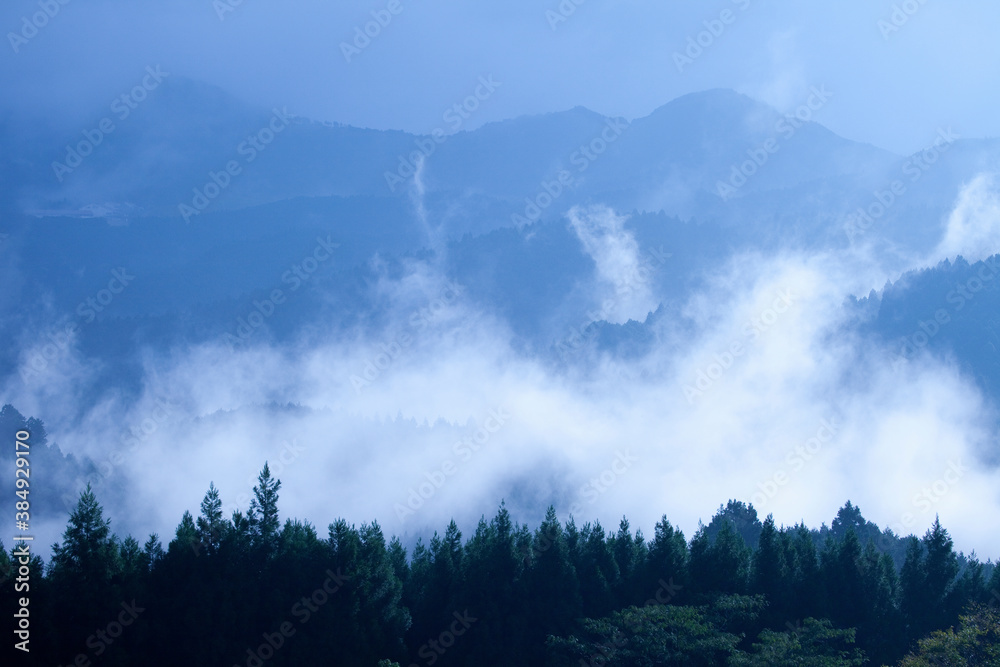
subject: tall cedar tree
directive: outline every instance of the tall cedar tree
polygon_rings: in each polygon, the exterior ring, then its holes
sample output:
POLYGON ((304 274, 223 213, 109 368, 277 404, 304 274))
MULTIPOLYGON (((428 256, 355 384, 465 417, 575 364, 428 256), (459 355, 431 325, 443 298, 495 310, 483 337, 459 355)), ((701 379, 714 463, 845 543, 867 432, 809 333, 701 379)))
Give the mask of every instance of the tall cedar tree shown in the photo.
MULTIPOLYGON (((483 517, 467 542, 454 521, 426 546, 419 540, 409 558, 399 539, 388 542, 377 522, 355 527, 340 519, 331 523, 325 540, 310 523, 290 518, 278 526, 278 482, 264 465, 249 511, 224 519, 219 491, 210 483, 197 519, 185 512, 166 550, 154 534, 142 546, 133 538, 116 539, 91 488, 81 495, 46 572, 39 558, 32 559, 32 623, 42 663, 70 664, 81 654, 110 665, 224 664, 280 666, 333 663, 350 667, 375 664, 500 665, 604 664, 857 665, 864 656, 873 664, 896 664, 909 649, 908 664, 993 664, 999 628, 995 610, 968 605, 1000 603, 1000 568, 955 554, 951 538, 937 520, 922 538, 885 545, 883 534, 848 503, 839 513, 832 529, 778 528, 770 516, 760 524, 752 507, 732 502, 688 543, 664 516, 648 544, 623 520, 612 537, 598 524, 560 523, 551 507, 535 532, 513 522, 504 504, 489 523, 483 517), (96 639, 133 599, 142 614, 108 642, 96 639), (895 552, 904 554, 897 577, 895 552), (288 636, 275 633, 284 627, 295 631, 288 636)), ((10 557, 0 557, 0 575, 14 576, 10 557)), ((12 587, 6 585, 2 601, 13 610, 12 587)))

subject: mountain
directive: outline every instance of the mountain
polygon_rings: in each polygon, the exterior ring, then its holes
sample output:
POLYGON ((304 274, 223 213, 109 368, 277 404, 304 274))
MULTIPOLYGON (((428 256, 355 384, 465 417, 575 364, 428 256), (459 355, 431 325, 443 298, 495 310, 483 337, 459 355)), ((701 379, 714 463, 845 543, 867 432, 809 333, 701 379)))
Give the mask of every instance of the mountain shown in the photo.
POLYGON ((584 108, 487 124, 475 130, 428 135, 357 128, 299 118, 291 111, 253 108, 211 86, 171 76, 149 94, 149 98, 123 119, 109 109, 95 110, 92 126, 51 140, 17 141, 8 122, 3 142, 13 147, 4 164, 18 167, 13 192, 34 211, 69 210, 90 204, 129 203, 152 215, 175 215, 180 203, 190 203, 232 159, 241 170, 210 204, 214 208, 239 208, 302 196, 400 195, 406 192, 418 157, 425 161, 427 191, 468 192, 519 202, 540 192, 544 179, 553 179, 562 168, 571 173, 574 182, 562 204, 606 193, 621 193, 621 205, 641 206, 642 201, 682 187, 717 194, 717 183, 729 178, 733 169, 772 139, 776 147, 765 169, 748 181, 747 191, 790 187, 809 181, 886 168, 898 158, 884 151, 843 139, 814 123, 802 123, 731 91, 717 90, 684 96, 633 122, 601 116, 584 108), (76 167, 55 173, 53 163, 67 164, 68 149, 87 143, 105 117, 115 126, 76 167))
MULTIPOLYGON (((437 255, 447 276, 466 287, 470 300, 503 318, 523 345, 549 351, 577 333, 590 330, 597 346, 629 355, 654 344, 653 323, 677 309, 728 258, 747 252, 771 253, 787 247, 823 251, 872 242, 877 256, 929 251, 941 238, 941 223, 965 182, 1000 163, 1000 141, 957 138, 943 127, 936 147, 906 158, 843 138, 807 118, 819 114, 827 92, 814 90, 813 107, 789 116, 731 90, 714 90, 685 95, 636 120, 609 118, 583 108, 494 122, 471 131, 422 135, 351 127, 297 117, 291 111, 254 108, 212 86, 171 76, 123 119, 111 109, 95 110, 93 128, 111 116, 115 127, 60 183, 51 167, 84 132, 49 139, 42 121, 4 118, 0 138, 9 149, 0 159, 5 188, 0 193, 0 252, 6 288, 0 298, 1 334, 24 345, 38 332, 85 319, 80 349, 107 362, 108 382, 140 372, 133 352, 224 337, 271 290, 291 286, 287 274, 322 243, 337 245, 331 260, 320 263, 307 286, 279 317, 261 327, 261 334, 288 341, 312 325, 333 333, 380 326, 383 314, 374 289, 386 273, 400 276, 413 260, 437 255), (650 288, 658 300, 650 320, 611 325, 593 306, 595 260, 563 216, 570 206, 604 203, 629 216, 620 232, 647 256, 654 251, 672 256, 652 273, 650 288), (845 231, 851 213, 876 201, 897 179, 906 185, 869 229, 853 235, 845 231), (123 267, 135 277, 120 297, 99 314, 85 304, 123 267)), ((977 323, 951 327, 928 347, 955 345, 969 364, 986 348, 977 323)), ((898 334, 885 314, 902 286, 857 306, 880 314, 866 331, 884 338, 898 334)), ((18 367, 21 351, 15 344, 0 355, 0 370, 8 374, 18 367)), ((912 326, 927 288, 916 286, 904 309, 912 326)), ((980 370, 991 393, 1000 389, 993 370, 980 370)))
POLYGON ((881 292, 872 294, 855 302, 858 312, 867 314, 866 321, 859 329, 891 352, 897 367, 918 362, 926 356, 955 359, 963 372, 975 380, 984 392, 995 400, 1000 393, 1000 255, 994 255, 984 260, 970 263, 960 256, 953 261, 945 260, 935 267, 908 272, 895 281, 887 284, 881 292))

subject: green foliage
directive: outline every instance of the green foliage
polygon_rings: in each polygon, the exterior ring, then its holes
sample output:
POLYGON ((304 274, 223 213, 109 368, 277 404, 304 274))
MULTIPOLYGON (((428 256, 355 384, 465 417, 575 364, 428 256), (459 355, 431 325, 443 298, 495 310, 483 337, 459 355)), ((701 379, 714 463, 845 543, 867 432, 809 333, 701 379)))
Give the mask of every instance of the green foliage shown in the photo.
POLYGON ((70 579, 90 590, 106 585, 120 567, 120 559, 116 541, 110 530, 110 519, 104 519, 103 510, 89 484, 70 515, 69 523, 63 535, 62 543, 54 545, 51 568, 52 576, 57 579, 70 579))
POLYGON ((750 653, 734 656, 729 663, 732 667, 859 667, 865 663, 865 658, 861 650, 855 647, 855 630, 835 629, 828 620, 818 620, 808 617, 800 627, 786 632, 763 630, 750 653))
POLYGON ((742 538, 745 544, 752 549, 756 549, 763 526, 754 507, 741 501, 731 500, 724 506, 720 506, 710 523, 705 527, 709 540, 714 542, 723 525, 728 524, 738 536, 742 538))
POLYGON ((693 607, 662 605, 652 605, 647 607, 632 607, 600 620, 586 619, 581 622, 581 632, 565 638, 550 636, 547 642, 550 664, 560 666, 602 664, 611 667, 644 667, 656 665, 722 665, 736 653, 739 638, 712 625, 706 618, 703 610, 693 607))
POLYGON ((961 617, 958 630, 951 629, 934 631, 928 638, 920 640, 917 652, 909 654, 901 663, 901 667, 938 667, 944 665, 951 667, 1000 667, 1000 616, 995 608, 978 605, 972 607, 969 613, 961 617))
POLYGON ((741 594, 747 592, 749 575, 751 553, 744 540, 736 531, 731 522, 722 522, 714 541, 710 541, 707 529, 703 528, 693 538, 690 549, 690 576, 696 591, 704 597, 718 593, 741 594))
MULTIPOLYGON (((37 556, 31 562, 34 621, 42 664, 69 664, 95 632, 117 619, 125 602, 147 610, 102 652, 102 664, 264 664, 269 667, 299 664, 481 666, 601 665, 799 665, 816 667, 898 663, 910 649, 905 665, 997 665, 997 612, 982 605, 1000 597, 1000 569, 957 554, 939 521, 921 538, 907 542, 898 574, 893 550, 882 549, 879 532, 848 502, 829 529, 779 528, 770 516, 761 524, 753 507, 732 501, 689 541, 663 516, 649 542, 623 518, 613 535, 597 523, 561 522, 551 506, 537 529, 515 523, 503 503, 490 521, 483 517, 466 540, 455 521, 425 542, 418 539, 410 552, 374 522, 357 527, 337 518, 322 537, 310 522, 290 518, 278 524, 278 482, 264 464, 248 510, 224 518, 220 491, 210 483, 197 519, 185 511, 166 550, 154 533, 142 546, 131 536, 115 537, 91 488, 82 493, 46 572, 37 556), (979 602, 955 630, 958 610, 979 602), (279 628, 293 631, 278 642, 279 628)), ((0 572, 13 572, 9 556, 1 555, 0 572)), ((7 585, 0 597, 11 608, 13 594, 7 585)))

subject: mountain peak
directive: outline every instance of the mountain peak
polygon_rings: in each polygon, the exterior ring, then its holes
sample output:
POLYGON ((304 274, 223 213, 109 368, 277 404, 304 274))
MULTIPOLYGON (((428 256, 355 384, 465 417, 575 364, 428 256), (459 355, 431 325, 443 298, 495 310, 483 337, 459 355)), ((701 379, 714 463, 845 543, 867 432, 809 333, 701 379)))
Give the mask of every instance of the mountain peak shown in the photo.
POLYGON ((777 110, 748 96, 730 89, 716 88, 682 95, 657 108, 647 116, 636 121, 658 121, 665 118, 690 120, 701 118, 708 122, 715 122, 725 119, 736 119, 741 120, 752 114, 762 114, 776 118, 780 115, 777 110))

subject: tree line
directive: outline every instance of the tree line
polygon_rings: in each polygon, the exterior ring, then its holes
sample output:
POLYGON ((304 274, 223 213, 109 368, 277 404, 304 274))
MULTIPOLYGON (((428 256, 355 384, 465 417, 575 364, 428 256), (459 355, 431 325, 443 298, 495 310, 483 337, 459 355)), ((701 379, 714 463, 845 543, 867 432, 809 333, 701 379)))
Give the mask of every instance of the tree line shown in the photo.
MULTIPOLYGON (((467 538, 454 522, 408 552, 397 537, 387 540, 377 522, 354 526, 339 518, 322 537, 310 522, 278 518, 279 483, 264 464, 247 511, 224 517, 219 490, 210 484, 197 517, 186 511, 166 547, 155 533, 143 542, 115 535, 92 489, 83 491, 48 562, 32 558, 32 659, 54 665, 215 665, 462 666, 845 665, 1000 665, 1000 568, 957 553, 948 533, 937 520, 922 538, 880 531, 848 501, 828 528, 778 527, 770 516, 760 520, 752 506, 732 500, 689 539, 664 516, 649 540, 624 518, 614 532, 595 522, 560 521, 551 507, 535 530, 514 521, 503 503, 491 519, 482 518, 467 538)), ((3 587, 4 609, 13 611, 17 597, 9 580, 3 587)), ((12 559, 0 548, 0 571, 11 572, 12 559)))

